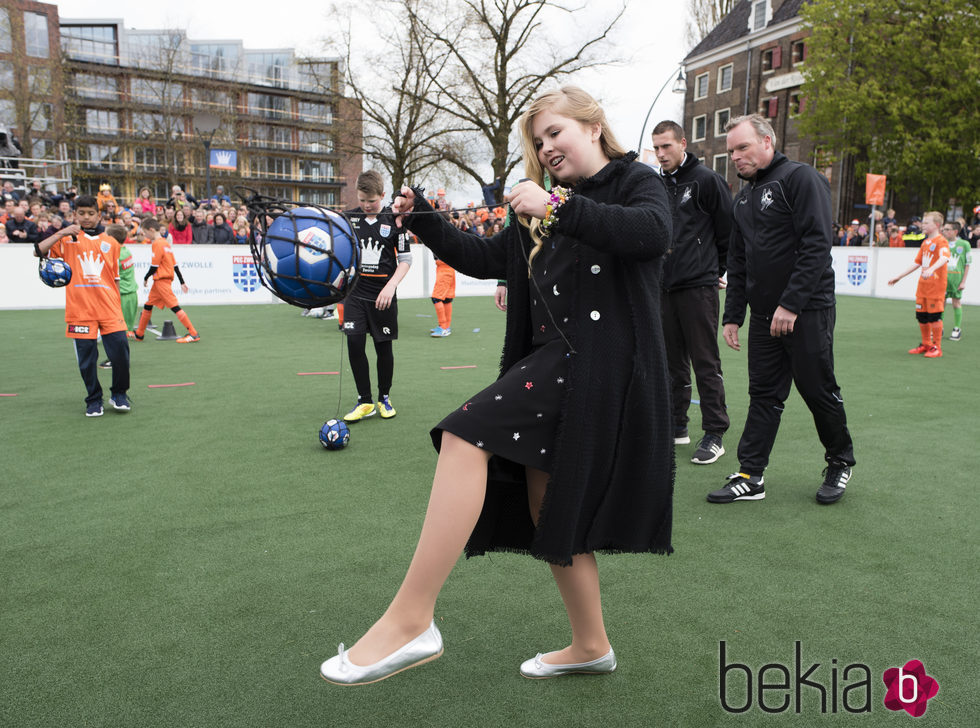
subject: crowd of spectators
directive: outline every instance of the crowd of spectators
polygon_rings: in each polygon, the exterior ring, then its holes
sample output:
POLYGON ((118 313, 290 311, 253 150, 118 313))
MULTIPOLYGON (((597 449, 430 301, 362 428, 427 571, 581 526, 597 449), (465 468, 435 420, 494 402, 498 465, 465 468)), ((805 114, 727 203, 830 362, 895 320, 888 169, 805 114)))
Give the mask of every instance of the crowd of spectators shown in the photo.
POLYGON ((454 208, 452 204, 446 197, 445 190, 441 188, 433 195, 428 195, 427 200, 432 207, 443 212, 448 220, 456 227, 464 231, 484 237, 490 237, 503 229, 506 221, 506 208, 502 206, 493 207, 483 206, 477 206, 472 202, 467 203, 466 208, 454 208))
MULTIPOLYGON (((840 246, 911 247, 918 248, 925 238, 921 226, 921 216, 911 216, 904 226, 899 223, 894 209, 888 209, 884 214, 878 211, 872 240, 868 224, 857 219, 851 220, 849 224, 835 224, 836 244, 840 246)), ((980 247, 980 204, 973 209, 969 220, 962 216, 953 221, 958 227, 958 236, 974 247, 980 247)))
MULTIPOLYGON (((233 205, 220 184, 210 199, 199 201, 185 192, 180 185, 173 185, 170 198, 162 204, 152 198, 148 187, 141 188, 136 198, 129 203, 117 201, 109 184, 102 184, 96 198, 98 203, 103 225, 122 224, 128 232, 131 243, 151 243, 143 238, 140 230, 143 219, 154 217, 161 223, 161 233, 175 244, 205 243, 214 244, 247 244, 250 232, 247 207, 233 205)), ((78 190, 73 186, 60 193, 52 193, 44 189, 39 180, 33 180, 26 191, 17 191, 9 180, 4 182, 0 191, 3 207, 0 213, 0 243, 35 243, 74 223, 74 202, 78 190)))

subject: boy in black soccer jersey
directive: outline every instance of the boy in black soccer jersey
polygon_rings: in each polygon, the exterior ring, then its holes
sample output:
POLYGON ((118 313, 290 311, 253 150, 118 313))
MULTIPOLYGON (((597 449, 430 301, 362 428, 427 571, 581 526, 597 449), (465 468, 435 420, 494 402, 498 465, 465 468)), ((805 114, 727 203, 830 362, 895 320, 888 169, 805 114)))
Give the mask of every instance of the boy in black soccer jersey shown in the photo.
POLYGON ((347 335, 349 359, 358 392, 357 405, 343 417, 346 422, 355 422, 378 413, 385 419, 394 417, 396 412, 389 399, 394 367, 392 343, 397 337, 397 307, 396 288, 409 270, 412 258, 407 234, 403 228, 396 228, 390 208, 382 206, 384 187, 381 175, 373 170, 359 174, 356 185, 359 207, 347 213, 359 241, 361 252, 360 278, 345 300, 343 331, 347 335), (369 332, 373 339, 377 356, 378 400, 376 408, 372 396, 369 365, 366 353, 366 339, 369 332))

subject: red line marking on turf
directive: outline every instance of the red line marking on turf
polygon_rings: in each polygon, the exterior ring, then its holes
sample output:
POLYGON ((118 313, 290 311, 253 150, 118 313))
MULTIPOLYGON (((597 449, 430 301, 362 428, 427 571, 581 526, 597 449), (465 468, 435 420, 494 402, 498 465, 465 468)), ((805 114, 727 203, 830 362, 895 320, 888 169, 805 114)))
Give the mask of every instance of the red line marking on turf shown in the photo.
POLYGON ((321 375, 336 375, 340 373, 336 371, 330 371, 328 372, 298 372, 297 374, 298 376, 321 375))
POLYGON ((193 382, 189 382, 185 383, 165 384, 154 384, 146 385, 150 388, 165 388, 180 387, 193 386, 196 384, 193 382))
POLYGON ((19 395, 15 393, 0 393, 0 397, 15 397, 19 395))
POLYGON ((443 366, 439 369, 446 370, 466 369, 473 368, 477 368, 477 365, 463 365, 459 366, 443 366))

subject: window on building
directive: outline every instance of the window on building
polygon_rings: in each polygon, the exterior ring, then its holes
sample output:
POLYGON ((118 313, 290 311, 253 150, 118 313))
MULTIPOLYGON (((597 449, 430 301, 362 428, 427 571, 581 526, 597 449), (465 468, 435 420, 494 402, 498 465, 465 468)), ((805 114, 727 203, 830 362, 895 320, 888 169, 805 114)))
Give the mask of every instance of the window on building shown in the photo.
POLYGON ((728 174, 728 164, 729 158, 727 154, 719 154, 713 156, 713 170, 727 180, 728 174))
POLYGON ((25 50, 27 55, 31 57, 49 58, 48 20, 46 15, 25 11, 24 16, 25 50))
POLYGON ((272 178, 284 179, 292 177, 291 166, 291 160, 287 158, 275 157, 252 157, 250 160, 250 171, 253 176, 272 178))
POLYGON ((777 117, 778 113, 779 102, 778 97, 768 97, 760 100, 759 113, 766 118, 773 119, 777 117))
POLYGON ((332 151, 333 147, 332 140, 327 132, 312 130, 305 130, 301 129, 299 132, 299 144, 302 151, 317 153, 328 153, 332 151))
POLYGON ((733 77, 733 64, 729 64, 720 68, 718 72, 718 83, 717 92, 722 93, 731 90, 733 77))
POLYGON ((16 109, 14 101, 11 99, 0 98, 0 124, 8 128, 16 126, 16 109))
POLYGON ((797 116, 801 114, 805 106, 804 100, 801 92, 797 91, 790 94, 789 101, 789 112, 791 116, 797 116))
POLYGON ((751 7, 749 22, 749 30, 753 32, 761 30, 766 27, 771 18, 771 13, 769 0, 753 0, 751 7))
POLYGON ((200 88, 191 86, 191 99, 194 106, 225 111, 234 111, 234 98, 231 92, 200 88))
POLYGON ((699 100, 707 97, 709 85, 709 73, 704 73, 697 76, 695 80, 694 91, 694 100, 699 100))
POLYGON ((329 124, 333 122, 333 116, 332 107, 325 103, 306 101, 298 101, 298 115, 301 120, 329 124))
POLYGON ((85 109, 86 127, 87 132, 93 134, 116 134, 119 130, 118 113, 114 111, 95 109, 85 109))
POLYGON ((43 102, 29 102, 30 127, 32 131, 50 131, 52 128, 53 109, 52 104, 43 102))
POLYGON ((240 62, 239 44, 220 43, 208 44, 192 43, 190 47, 192 65, 197 74, 212 77, 218 77, 230 74, 238 70, 240 62))
POLYGON ((299 192, 299 201, 329 207, 336 205, 336 192, 332 190, 315 190, 301 189, 299 192))
POLYGON ((12 61, 0 60, 0 90, 11 92, 14 92, 14 67, 12 61))
POLYGON ((34 159, 53 159, 57 157, 56 148, 54 141, 46 139, 37 139, 32 141, 32 150, 31 154, 34 159))
MULTIPOLYGON (((137 171, 165 171, 167 166, 165 150, 157 148, 151 148, 139 146, 134 149, 134 163, 137 171)), ((166 190, 168 197, 170 190, 166 190)))
POLYGON ((730 118, 730 109, 726 108, 715 112, 715 128, 714 135, 715 137, 724 136, 726 133, 725 128, 730 118))
POLYGON ((806 42, 801 40, 791 44, 792 64, 795 66, 803 64, 806 58, 807 52, 806 42))
POLYGON ((51 94, 52 90, 52 78, 50 68, 31 65, 27 67, 28 89, 28 93, 33 96, 47 96, 51 94))
POLYGON ((252 81, 259 84, 282 88, 289 88, 289 68, 292 62, 292 53, 260 52, 246 52, 247 69, 252 81))
POLYGON ((182 86, 178 84, 160 80, 136 77, 131 80, 131 97, 136 103, 169 107, 181 104, 182 86))
POLYGON ((94 74, 75 73, 72 80, 74 92, 78 97, 116 100, 119 95, 119 87, 118 78, 94 74))
POLYGON ((76 148, 74 156, 75 163, 82 166, 105 168, 109 169, 120 166, 121 160, 119 147, 110 145, 88 144, 76 148))
POLYGON ((117 30, 115 25, 62 25, 60 31, 62 48, 69 57, 79 60, 86 60, 109 64, 118 65, 119 58, 117 30))
POLYGON ((334 77, 337 71, 337 64, 333 61, 312 61, 297 62, 297 68, 299 80, 303 88, 325 92, 332 91, 334 84, 334 77))
POLYGON ((172 118, 168 121, 163 114, 151 112, 132 112, 132 132, 135 134, 148 137, 167 137, 171 135, 167 133, 173 131, 179 123, 176 119, 172 118))
POLYGON ((334 177, 333 162, 328 162, 308 160, 301 160, 299 163, 299 179, 303 181, 313 182, 328 181, 334 177))
POLYGON ((249 111, 252 115, 270 118, 286 118, 290 115, 291 103, 291 99, 287 97, 269 94, 248 93, 248 107, 249 111))
POLYGON ((781 67, 781 60, 782 51, 781 47, 777 46, 762 52, 761 59, 762 72, 764 73, 773 71, 781 67))
POLYGON ((9 13, 8 9, 4 7, 0 7, 0 52, 12 53, 12 34, 9 13))
POLYGON ((692 125, 692 141, 701 141, 705 139, 706 135, 706 115, 699 115, 701 116, 694 117, 692 125))

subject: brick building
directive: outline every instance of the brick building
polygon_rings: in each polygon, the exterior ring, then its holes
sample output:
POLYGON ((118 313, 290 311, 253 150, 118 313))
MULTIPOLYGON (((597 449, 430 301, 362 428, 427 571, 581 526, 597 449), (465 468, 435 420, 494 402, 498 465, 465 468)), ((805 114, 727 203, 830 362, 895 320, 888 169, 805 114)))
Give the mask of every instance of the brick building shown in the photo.
POLYGON ((46 105, 51 109, 49 127, 26 134, 22 115, 11 124, 22 138, 29 137, 32 156, 66 157, 71 162, 71 177, 82 193, 95 193, 103 182, 110 183, 118 199, 130 201, 145 184, 157 200, 167 200, 171 184, 179 183, 195 197, 202 198, 220 184, 228 194, 234 185, 244 184, 264 194, 341 208, 357 205, 352 181, 362 169, 362 157, 341 152, 341 139, 362 134, 358 107, 343 95, 341 61, 334 58, 298 58, 292 49, 246 49, 238 40, 197 40, 178 29, 127 30, 122 19, 60 19, 55 5, 17 0, 0 0, 0 24, 7 18, 12 30, 8 52, 0 38, 0 124, 15 104, 37 110, 46 105), (40 35, 41 17, 46 22, 50 91, 25 105, 18 92, 39 63, 26 40, 40 35), (6 55, 16 83, 8 94, 4 87, 6 55))
POLYGON ((805 111, 806 100, 801 93, 809 33, 798 15, 804 0, 742 0, 685 58, 682 65, 688 81, 685 103, 686 134, 692 151, 727 179, 734 190, 741 184, 727 156, 725 126, 729 118, 756 112, 770 119, 777 138, 777 148, 791 159, 814 165, 830 179, 834 219, 840 221, 856 216, 855 203, 864 203, 856 192, 852 161, 848 158, 831 164, 814 144, 799 135, 796 117, 805 111))

